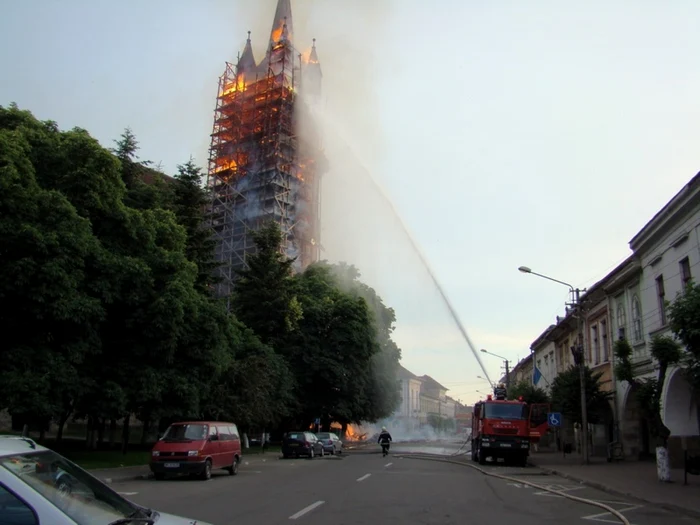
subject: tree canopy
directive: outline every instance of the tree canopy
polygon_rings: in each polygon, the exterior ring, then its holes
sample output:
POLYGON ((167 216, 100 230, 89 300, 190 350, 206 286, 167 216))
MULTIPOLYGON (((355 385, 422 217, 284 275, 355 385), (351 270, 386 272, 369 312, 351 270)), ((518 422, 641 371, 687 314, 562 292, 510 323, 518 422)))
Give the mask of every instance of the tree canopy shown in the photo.
POLYGON ((128 128, 109 151, 82 129, 61 131, 55 122, 42 122, 14 105, 0 109, 0 325, 3 331, 2 367, 0 371, 0 407, 30 426, 43 430, 51 420, 62 428, 71 417, 85 419, 90 430, 89 446, 102 439, 107 424, 112 432, 121 420, 124 443, 128 442, 130 418, 135 417, 144 423, 144 434, 153 425, 181 418, 211 418, 235 420, 244 431, 295 425, 307 426, 316 418, 344 423, 375 420, 392 414, 399 401, 397 374, 400 351, 391 338, 395 315, 352 266, 318 263, 294 276, 291 261, 280 252, 282 235, 276 223, 268 223, 255 233, 256 253, 240 274, 228 312, 226 301, 213 295, 215 276, 214 242, 208 227, 207 195, 201 170, 190 157, 170 178, 137 159, 138 141, 128 128))

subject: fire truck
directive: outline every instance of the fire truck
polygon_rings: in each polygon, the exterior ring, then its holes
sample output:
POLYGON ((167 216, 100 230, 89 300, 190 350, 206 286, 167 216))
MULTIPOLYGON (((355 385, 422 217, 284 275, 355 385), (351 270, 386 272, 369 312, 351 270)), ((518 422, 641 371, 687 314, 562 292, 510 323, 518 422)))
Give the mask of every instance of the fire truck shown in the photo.
POLYGON ((546 404, 536 404, 528 405, 521 397, 517 400, 507 400, 507 393, 504 385, 494 388, 494 395, 488 395, 486 399, 475 404, 472 421, 471 450, 471 459, 483 465, 489 457, 495 462, 502 457, 505 462, 522 466, 526 465, 532 443, 538 442, 540 438, 547 430, 547 415, 550 406, 546 404))

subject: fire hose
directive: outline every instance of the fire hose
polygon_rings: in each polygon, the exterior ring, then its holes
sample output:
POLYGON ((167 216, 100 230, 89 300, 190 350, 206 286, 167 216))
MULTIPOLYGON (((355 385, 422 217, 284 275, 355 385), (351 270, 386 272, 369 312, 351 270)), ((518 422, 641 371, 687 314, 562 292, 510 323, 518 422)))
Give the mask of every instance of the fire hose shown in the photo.
POLYGON ((610 506, 600 502, 571 495, 571 494, 544 486, 525 480, 488 471, 472 464, 443 458, 425 454, 410 454, 395 454, 395 457, 405 459, 417 459, 448 463, 472 468, 487 476, 494 477, 500 479, 525 485, 575 501, 603 509, 620 520, 623 525, 631 525, 628 519, 618 511, 610 506))

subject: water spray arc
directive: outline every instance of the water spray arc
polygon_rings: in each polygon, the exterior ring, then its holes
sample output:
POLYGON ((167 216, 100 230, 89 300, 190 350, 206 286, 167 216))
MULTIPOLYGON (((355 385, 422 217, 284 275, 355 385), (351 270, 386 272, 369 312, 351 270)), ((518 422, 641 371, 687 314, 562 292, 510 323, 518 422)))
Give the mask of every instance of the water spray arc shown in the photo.
POLYGON ((338 143, 343 145, 361 169, 363 173, 387 205, 398 222, 407 238, 411 246, 419 258, 440 295, 452 318, 489 383, 494 384, 491 379, 479 356, 477 348, 472 341, 463 325, 450 300, 437 278, 426 258, 416 243, 410 231, 384 190, 371 174, 364 164, 362 163, 350 144, 336 127, 330 124, 331 119, 326 114, 317 114, 316 117, 323 122, 324 133, 335 133, 339 139, 338 143))

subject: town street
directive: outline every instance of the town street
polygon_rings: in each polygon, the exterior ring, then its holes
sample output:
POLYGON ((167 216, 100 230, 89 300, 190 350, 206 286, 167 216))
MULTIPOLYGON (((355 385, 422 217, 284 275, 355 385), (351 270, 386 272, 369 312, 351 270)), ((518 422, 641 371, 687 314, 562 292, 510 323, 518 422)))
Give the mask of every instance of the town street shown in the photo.
MULTIPOLYGON (((207 521, 217 525, 251 525, 291 523, 348 525, 378 523, 414 524, 515 523, 519 525, 620 523, 603 509, 570 500, 524 484, 491 477, 467 466, 401 457, 401 453, 442 450, 446 454, 459 446, 413 445, 392 446, 392 455, 385 458, 369 449, 353 451, 342 457, 290 460, 281 460, 271 455, 264 461, 252 459, 241 467, 239 475, 233 477, 222 471, 206 482, 195 480, 137 481, 114 484, 113 488, 135 502, 167 512, 207 521)), ((623 513, 634 525, 662 525, 699 522, 657 508, 602 493, 567 480, 547 475, 534 468, 518 468, 492 465, 484 467, 487 471, 514 477, 583 498, 604 502, 623 513)))

